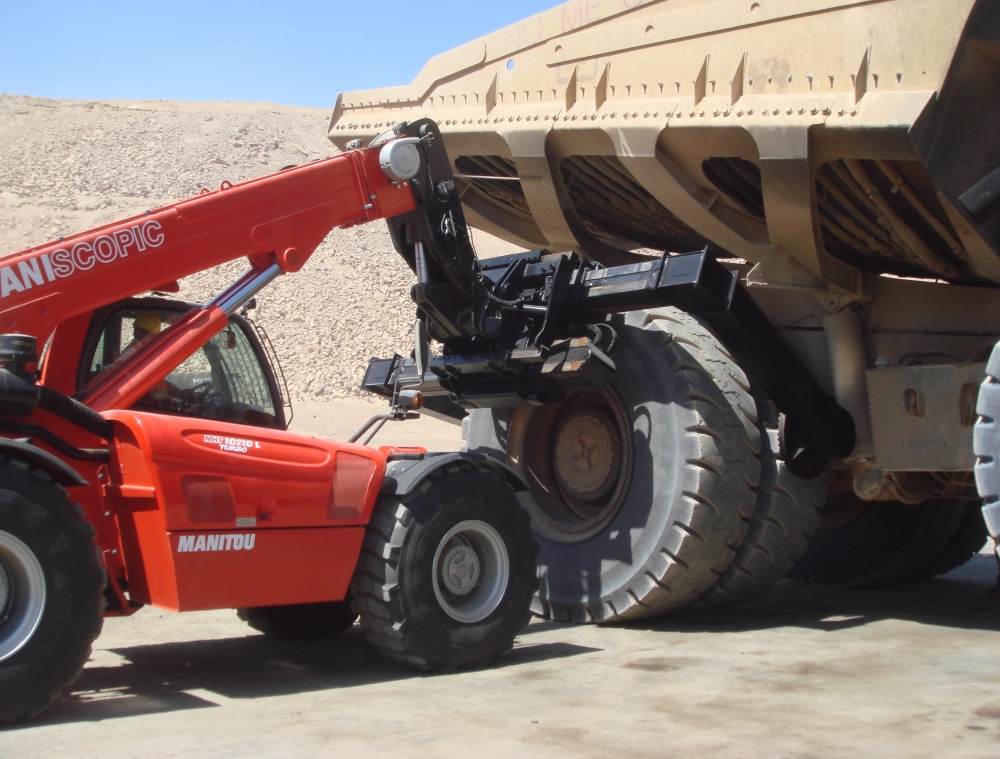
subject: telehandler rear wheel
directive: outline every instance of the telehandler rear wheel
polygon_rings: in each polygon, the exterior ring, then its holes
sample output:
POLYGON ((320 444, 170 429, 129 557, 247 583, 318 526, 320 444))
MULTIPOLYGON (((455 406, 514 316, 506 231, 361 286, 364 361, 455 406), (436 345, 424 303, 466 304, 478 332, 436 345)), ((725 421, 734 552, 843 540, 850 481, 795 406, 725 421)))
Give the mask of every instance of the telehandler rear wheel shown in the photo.
POLYGON ((351 591, 369 641, 390 658, 419 670, 455 670, 466 665, 481 666, 512 648, 516 634, 530 621, 530 603, 538 583, 535 570, 536 547, 529 520, 508 483, 469 463, 455 463, 433 473, 412 492, 402 497, 385 496, 379 499, 367 531, 351 591))
POLYGON ((747 531, 747 521, 754 513, 759 475, 760 431, 747 377, 713 335, 698 319, 674 307, 615 316, 609 322, 619 337, 612 356, 618 370, 607 388, 570 395, 564 402, 534 407, 474 411, 466 426, 467 449, 499 458, 515 468, 533 490, 532 521, 541 544, 539 562, 540 588, 532 610, 549 619, 585 623, 647 618, 686 606, 712 587, 730 564, 747 531))
POLYGON ((319 637, 341 633, 351 629, 358 617, 353 608, 349 597, 339 602, 319 603, 238 609, 237 616, 252 628, 269 636, 295 638, 306 638, 319 637))
POLYGON ((91 645, 101 632, 106 577, 95 541, 95 533, 79 505, 69 501, 67 492, 45 474, 19 461, 1 460, 0 465, 0 725, 35 715, 50 705, 78 677, 91 652, 91 645))

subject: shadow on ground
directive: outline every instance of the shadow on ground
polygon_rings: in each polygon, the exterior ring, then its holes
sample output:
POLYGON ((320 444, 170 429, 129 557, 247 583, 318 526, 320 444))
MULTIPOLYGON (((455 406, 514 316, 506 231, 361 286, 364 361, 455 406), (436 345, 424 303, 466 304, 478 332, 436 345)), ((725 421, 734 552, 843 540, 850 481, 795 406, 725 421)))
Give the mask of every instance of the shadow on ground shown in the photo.
MULTIPOLYGON (((358 625, 353 630, 339 636, 308 640, 277 639, 256 635, 234 638, 160 644, 111 649, 125 661, 117 666, 87 666, 71 691, 38 719, 16 727, 32 727, 82 721, 91 721, 218 706, 219 700, 264 698, 398 681, 418 677, 450 676, 416 672, 387 661, 365 641, 358 625)), ((493 667, 506 667, 576 656, 600 649, 561 643, 520 644, 493 667)))
MULTIPOLYGON (((417 677, 433 677, 388 662, 366 643, 357 625, 351 632, 331 638, 301 641, 268 638, 263 635, 148 645, 111 649, 123 662, 110 667, 97 663, 86 668, 70 693, 30 726, 106 719, 212 707, 227 699, 258 699, 399 681, 417 677)), ((943 577, 922 582, 863 589, 837 590, 804 586, 786 580, 758 599, 734 608, 715 610, 696 609, 622 627, 669 633, 737 633, 791 627, 834 632, 885 620, 903 620, 931 626, 1000 632, 1000 588, 997 584, 997 564, 992 556, 980 555, 961 568, 943 577)), ((552 642, 532 643, 532 634, 572 627, 556 622, 535 622, 523 631, 518 647, 494 666, 511 667, 574 657, 601 649, 568 643, 552 642)))
MULTIPOLYGON (((786 627, 798 627, 832 632, 888 619, 905 620, 927 625, 975 630, 1000 631, 1000 589, 997 579, 997 563, 992 555, 978 554, 962 567, 944 576, 925 581, 856 589, 834 589, 807 586, 788 580, 782 581, 774 589, 754 600, 732 608, 712 609, 694 607, 656 619, 622 624, 622 628, 669 632, 714 633, 748 632, 786 627)), ((572 627, 562 622, 533 623, 522 635, 572 627)))

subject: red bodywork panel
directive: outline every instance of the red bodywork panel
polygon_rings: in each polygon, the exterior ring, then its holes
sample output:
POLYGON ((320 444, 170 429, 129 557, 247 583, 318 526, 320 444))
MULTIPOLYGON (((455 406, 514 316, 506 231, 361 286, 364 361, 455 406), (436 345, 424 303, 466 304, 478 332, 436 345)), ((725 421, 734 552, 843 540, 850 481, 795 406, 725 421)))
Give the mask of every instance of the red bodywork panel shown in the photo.
POLYGON ((386 471, 384 454, 366 446, 315 439, 286 432, 205 420, 132 411, 115 411, 105 414, 115 425, 115 438, 108 481, 103 487, 104 503, 118 521, 132 600, 172 610, 189 610, 342 600, 354 569, 364 531, 386 471))
MULTIPOLYGON (((164 376, 227 324, 227 316, 216 306, 192 311, 90 387, 81 399, 113 422, 115 434, 108 463, 73 459, 40 436, 34 442, 71 465, 91 485, 70 490, 95 528, 108 571, 110 595, 119 601, 107 614, 127 614, 146 603, 173 610, 251 607, 343 600, 357 562, 366 525, 385 474, 387 455, 367 447, 310 438, 278 430, 127 410, 158 376, 164 376)), ((277 264, 283 273, 297 272, 334 227, 355 225, 412 211, 416 204, 409 185, 389 183, 379 165, 379 148, 346 153, 219 190, 77 235, 0 258, 0 331, 33 334, 41 346, 50 338, 40 382, 67 395, 75 393, 82 348, 94 311, 142 292, 165 287, 186 276, 246 256, 257 271, 277 264)), ((20 425, 42 427, 78 449, 102 449, 102 440, 38 408, 20 425)), ((34 432, 4 431, 13 438, 34 432)))

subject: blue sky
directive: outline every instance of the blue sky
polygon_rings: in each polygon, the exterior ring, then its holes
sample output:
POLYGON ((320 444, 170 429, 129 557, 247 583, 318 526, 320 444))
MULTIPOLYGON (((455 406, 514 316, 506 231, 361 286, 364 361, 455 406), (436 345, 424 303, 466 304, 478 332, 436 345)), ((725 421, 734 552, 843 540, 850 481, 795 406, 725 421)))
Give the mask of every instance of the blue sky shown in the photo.
POLYGON ((231 0, 103 1, 50 2, 45 0, 0 0, 0 92, 60 98, 99 99, 154 99, 267 101, 306 106, 331 107, 339 91, 409 83, 429 57, 558 4, 560 0, 462 0, 344 2, 304 0, 231 0))

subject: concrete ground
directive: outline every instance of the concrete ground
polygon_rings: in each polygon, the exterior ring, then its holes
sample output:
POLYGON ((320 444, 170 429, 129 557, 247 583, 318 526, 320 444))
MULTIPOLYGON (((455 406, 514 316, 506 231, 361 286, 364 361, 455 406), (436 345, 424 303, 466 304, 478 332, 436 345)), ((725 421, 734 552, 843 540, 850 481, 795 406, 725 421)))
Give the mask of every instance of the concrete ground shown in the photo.
MULTIPOLYGON (((177 615, 146 608, 130 619, 108 619, 91 661, 70 694, 35 721, 0 732, 0 755, 3 759, 116 757, 394 757, 697 757, 819 759, 871 757, 996 757, 1000 755, 1000 602, 994 559, 984 553, 946 577, 923 583, 857 591, 829 591, 785 583, 754 602, 727 611, 686 613, 628 627, 576 627, 536 621, 521 634, 513 652, 490 670, 426 676, 386 662, 366 644, 358 628, 336 638, 306 642, 272 640, 248 630, 231 610, 177 615)), ((372 407, 299 408, 298 429, 343 427, 352 428, 372 407)), ((421 419, 407 435, 424 425, 444 442, 458 440, 455 429, 421 419)))
MULTIPOLYGON (((366 399, 355 399, 330 402, 296 401, 293 408, 294 412, 290 427, 293 431, 303 434, 345 441, 374 415, 389 412, 388 403, 375 403, 366 399)), ((391 422, 386 424, 371 442, 373 446, 396 445, 420 445, 432 451, 458 450, 463 443, 460 426, 422 415, 420 419, 403 422, 391 422)))

